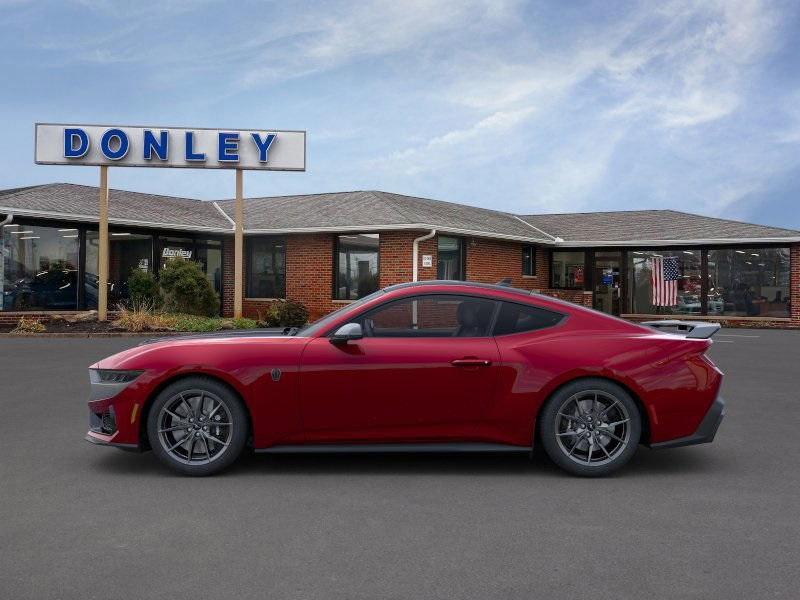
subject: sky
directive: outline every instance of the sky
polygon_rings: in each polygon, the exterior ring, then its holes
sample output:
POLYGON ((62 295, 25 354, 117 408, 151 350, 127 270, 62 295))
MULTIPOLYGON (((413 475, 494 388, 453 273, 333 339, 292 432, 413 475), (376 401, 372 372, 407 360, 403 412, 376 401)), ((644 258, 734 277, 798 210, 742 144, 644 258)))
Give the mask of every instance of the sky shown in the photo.
MULTIPOLYGON (((526 214, 664 208, 800 229, 800 2, 763 0, 614 2, 479 0, 425 0, 334 2, 141 0, 128 2, 94 0, 45 2, 0 0, 0 189, 59 181, 97 185, 98 169, 33 164, 33 122, 55 122, 255 129, 300 129, 308 131, 308 170, 304 173, 245 172, 245 196, 259 196, 376 189, 526 214)), ((234 192, 234 173, 212 170, 111 168, 110 185, 114 188, 207 199, 229 198, 234 192)))

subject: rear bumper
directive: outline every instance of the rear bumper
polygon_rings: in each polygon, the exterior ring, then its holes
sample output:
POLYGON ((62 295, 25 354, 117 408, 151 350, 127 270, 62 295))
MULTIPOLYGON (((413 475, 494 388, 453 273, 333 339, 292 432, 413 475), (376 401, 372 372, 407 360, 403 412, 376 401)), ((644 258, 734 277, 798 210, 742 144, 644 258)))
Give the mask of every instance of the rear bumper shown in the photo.
POLYGON ((721 397, 717 397, 710 407, 697 429, 692 435, 667 441, 650 444, 651 448, 655 449, 672 448, 707 443, 712 442, 721 423, 725 414, 725 405, 724 401, 721 397))

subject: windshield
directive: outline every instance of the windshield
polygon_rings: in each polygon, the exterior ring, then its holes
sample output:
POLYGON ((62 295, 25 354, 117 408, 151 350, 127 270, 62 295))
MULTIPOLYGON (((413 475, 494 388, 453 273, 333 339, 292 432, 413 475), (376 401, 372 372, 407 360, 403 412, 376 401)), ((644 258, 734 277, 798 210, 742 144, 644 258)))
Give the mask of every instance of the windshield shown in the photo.
POLYGON ((379 290, 354 302, 348 304, 322 317, 294 333, 294 335, 305 336, 315 335, 328 327, 330 323, 340 316, 344 312, 359 307, 367 302, 384 294, 385 290, 379 290))

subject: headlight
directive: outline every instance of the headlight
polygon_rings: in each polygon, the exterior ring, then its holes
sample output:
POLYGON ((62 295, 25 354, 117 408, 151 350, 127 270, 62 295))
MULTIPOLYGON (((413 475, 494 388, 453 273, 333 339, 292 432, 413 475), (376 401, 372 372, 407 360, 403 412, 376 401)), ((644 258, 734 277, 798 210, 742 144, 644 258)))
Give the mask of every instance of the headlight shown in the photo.
POLYGON ((140 370, 122 370, 100 369, 90 369, 90 381, 93 383, 129 383, 138 377, 144 371, 140 370))

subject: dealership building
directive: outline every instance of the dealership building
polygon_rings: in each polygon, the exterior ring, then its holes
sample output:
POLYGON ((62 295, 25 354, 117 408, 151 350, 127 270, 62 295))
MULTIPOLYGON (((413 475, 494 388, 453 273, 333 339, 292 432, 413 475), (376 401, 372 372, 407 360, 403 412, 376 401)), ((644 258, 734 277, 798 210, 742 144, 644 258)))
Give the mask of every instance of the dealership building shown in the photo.
MULTIPOLYGON (((406 281, 440 279, 494 282, 506 279, 515 287, 536 291, 628 318, 673 317, 716 320, 732 326, 800 327, 800 232, 667 210, 522 215, 378 191, 359 191, 244 199, 243 313, 256 318, 273 302, 289 299, 304 303, 314 319, 382 287, 406 281)), ((56 183, 0 191, 0 295, 0 322, 13 322, 23 314, 42 316, 96 308, 98 299, 98 187, 56 183)), ((168 259, 197 260, 220 297, 222 315, 233 315, 235 282, 234 200, 208 201, 111 189, 109 200, 109 307, 126 300, 128 276, 136 268, 157 274, 168 259)))

